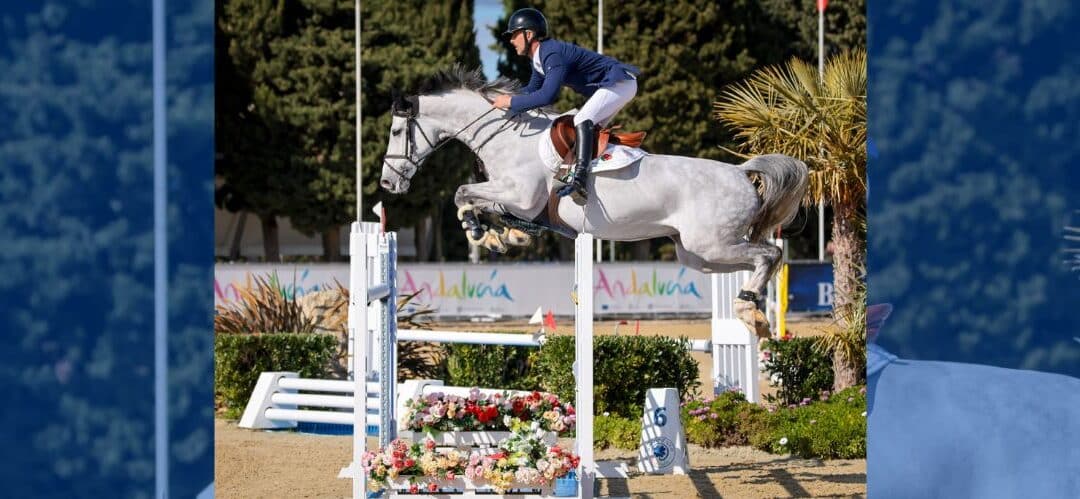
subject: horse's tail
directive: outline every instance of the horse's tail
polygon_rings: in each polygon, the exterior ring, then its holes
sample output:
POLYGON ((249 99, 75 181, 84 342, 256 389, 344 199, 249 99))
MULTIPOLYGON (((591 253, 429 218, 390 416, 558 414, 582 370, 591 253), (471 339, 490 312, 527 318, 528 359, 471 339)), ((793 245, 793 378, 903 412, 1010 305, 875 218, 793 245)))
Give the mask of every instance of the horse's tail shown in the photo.
POLYGON ((792 157, 780 154, 768 154, 753 158, 738 166, 745 171, 760 174, 761 185, 759 191, 762 201, 761 206, 750 226, 750 241, 759 243, 778 226, 788 223, 796 216, 799 205, 804 196, 808 183, 808 169, 805 163, 792 157))

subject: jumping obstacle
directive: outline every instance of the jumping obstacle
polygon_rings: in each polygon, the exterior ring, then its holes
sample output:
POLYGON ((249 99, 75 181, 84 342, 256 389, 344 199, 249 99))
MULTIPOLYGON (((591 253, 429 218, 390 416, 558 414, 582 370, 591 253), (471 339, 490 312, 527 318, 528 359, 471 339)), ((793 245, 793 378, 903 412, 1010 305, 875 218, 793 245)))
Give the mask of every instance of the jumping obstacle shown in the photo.
MULTIPOLYGON (((396 415, 403 413, 403 400, 437 390, 446 393, 467 394, 469 387, 444 387, 440 381, 409 381, 399 385, 396 379, 397 341, 540 346, 545 338, 540 334, 533 335, 415 330, 396 330, 396 234, 382 232, 379 223, 354 224, 349 240, 353 249, 350 272, 349 331, 350 366, 353 381, 306 379, 298 378, 295 373, 264 373, 257 384, 239 426, 247 428, 291 428, 299 422, 363 425, 365 432, 354 432, 354 463, 342 470, 342 477, 351 477, 363 492, 365 476, 355 467, 366 450, 366 434, 377 434, 382 447, 398 436, 396 415)), ((578 299, 575 309, 575 364, 577 423, 576 453, 581 457, 580 483, 583 497, 590 497, 596 476, 625 476, 625 470, 599 465, 594 461, 592 448, 593 374, 593 237, 583 233, 575 243, 575 293, 578 299)), ((712 340, 691 341, 691 350, 713 353, 714 391, 718 392, 734 386, 742 388, 751 401, 757 399, 756 340, 746 327, 734 317, 729 301, 718 298, 733 295, 746 275, 730 274, 712 277, 714 302, 713 309, 712 340)), ((490 444, 506 436, 486 435, 452 441, 461 444, 490 444)))
POLYGON ((712 298, 711 343, 712 379, 714 396, 733 387, 743 391, 748 401, 758 403, 760 395, 758 377, 758 338, 743 322, 736 318, 733 297, 737 296, 742 284, 751 276, 749 271, 727 274, 711 274, 712 298))

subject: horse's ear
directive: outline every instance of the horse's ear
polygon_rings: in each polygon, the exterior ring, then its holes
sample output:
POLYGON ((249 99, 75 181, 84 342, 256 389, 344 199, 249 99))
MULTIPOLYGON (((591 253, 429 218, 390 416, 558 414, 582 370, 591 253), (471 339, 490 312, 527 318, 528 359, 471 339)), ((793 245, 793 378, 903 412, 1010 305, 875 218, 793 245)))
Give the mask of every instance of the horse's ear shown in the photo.
POLYGON ((866 311, 866 321, 868 340, 871 344, 876 341, 878 334, 884 323, 893 310, 893 305, 886 303, 882 304, 876 304, 867 306, 866 311))
POLYGON ((400 92, 395 88, 391 89, 392 105, 392 110, 393 114, 403 116, 408 115, 413 108, 412 102, 408 99, 400 92))

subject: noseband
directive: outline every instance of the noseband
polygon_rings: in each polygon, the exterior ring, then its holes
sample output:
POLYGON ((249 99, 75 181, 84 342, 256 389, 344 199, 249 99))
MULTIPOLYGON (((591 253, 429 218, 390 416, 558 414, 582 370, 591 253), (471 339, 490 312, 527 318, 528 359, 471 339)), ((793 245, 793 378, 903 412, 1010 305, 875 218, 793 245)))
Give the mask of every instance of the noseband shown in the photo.
POLYGON ((419 100, 417 96, 411 96, 395 102, 392 107, 392 116, 406 118, 406 142, 404 155, 392 155, 388 154, 384 156, 384 165, 402 177, 407 179, 412 178, 390 164, 387 160, 404 160, 414 165, 414 173, 419 170, 420 164, 429 156, 445 144, 448 140, 444 140, 436 144, 431 141, 416 119, 419 112, 419 100), (415 130, 419 130, 421 135, 432 149, 424 156, 414 160, 413 155, 416 148, 415 130))

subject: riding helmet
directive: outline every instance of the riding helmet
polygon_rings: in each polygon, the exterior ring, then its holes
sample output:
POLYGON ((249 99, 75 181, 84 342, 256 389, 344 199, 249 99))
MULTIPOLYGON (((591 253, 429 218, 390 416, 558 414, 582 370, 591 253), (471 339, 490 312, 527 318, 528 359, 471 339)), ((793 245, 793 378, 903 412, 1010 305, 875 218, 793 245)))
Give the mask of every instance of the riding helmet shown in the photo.
POLYGON ((533 8, 523 8, 514 12, 509 18, 507 28, 503 35, 505 37, 509 37, 515 32, 521 30, 531 30, 536 34, 537 38, 542 40, 548 38, 548 24, 546 19, 542 13, 538 10, 533 8))

